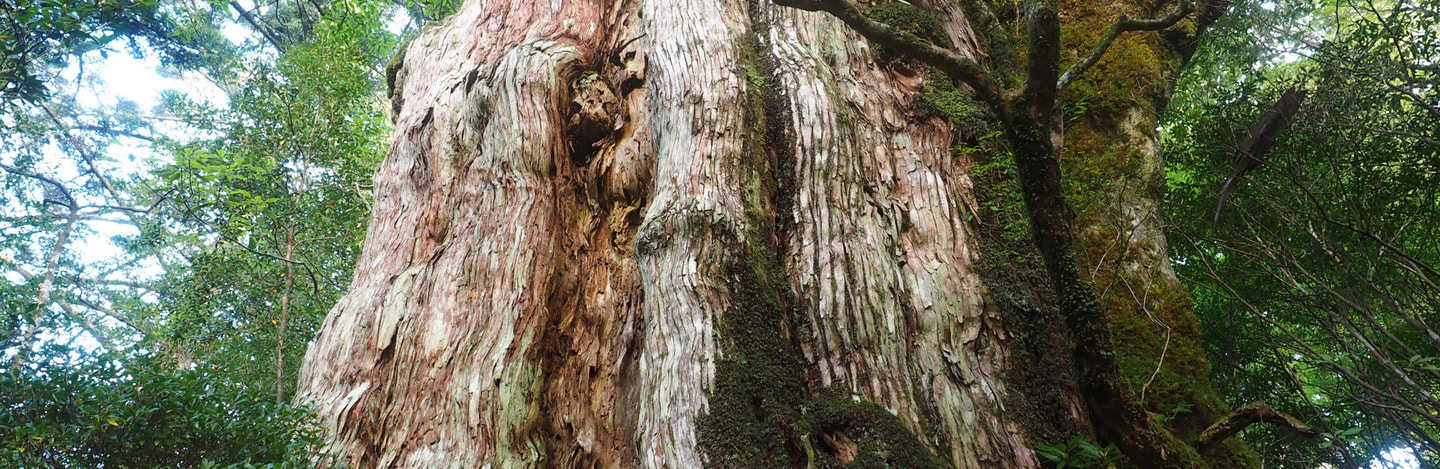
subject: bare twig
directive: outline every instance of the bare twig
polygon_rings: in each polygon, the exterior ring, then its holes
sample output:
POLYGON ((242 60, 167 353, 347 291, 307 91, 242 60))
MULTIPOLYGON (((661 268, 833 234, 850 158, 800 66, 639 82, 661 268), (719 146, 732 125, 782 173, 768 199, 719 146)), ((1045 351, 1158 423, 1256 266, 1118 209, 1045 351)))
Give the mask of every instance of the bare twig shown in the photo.
POLYGON ((153 136, 140 134, 130 131, 100 125, 86 124, 78 125, 75 128, 82 130, 97 132, 103 134, 132 138, 153 143, 157 138, 153 136))
POLYGON ((1148 291, 1145 292, 1145 298, 1141 298, 1136 295, 1134 289, 1127 280, 1122 277, 1120 279, 1130 293, 1132 298, 1141 309, 1151 320, 1165 330, 1165 340, 1161 352, 1154 369, 1141 389, 1140 396, 1140 400, 1143 402, 1149 387, 1153 382, 1163 368, 1164 363, 1172 337, 1172 328, 1149 310, 1147 305, 1148 299, 1148 291))
POLYGON ((63 300, 56 299, 56 302, 62 309, 65 313, 83 329, 97 340, 103 349, 112 352, 117 350, 107 334, 102 333, 94 323, 90 319, 85 317, 69 303, 63 300))
POLYGON ((1436 147, 1440 147, 1440 140, 1420 134, 1400 131, 1389 130, 1360 125, 1345 125, 1347 127, 1374 133, 1416 139, 1428 145, 1436 147))
POLYGON ((61 131, 66 140, 76 151, 89 168, 91 173, 99 180, 106 191, 117 203, 124 203, 119 193, 104 175, 87 149, 71 134, 69 126, 65 125, 54 111, 47 105, 40 103, 41 107, 45 110, 48 116, 61 131))
POLYGON ((128 317, 115 311, 110 307, 93 302, 83 298, 74 298, 75 302, 87 308, 101 313, 109 317, 142 334, 146 334, 147 330, 128 317))
MULTIPOLYGON (((1235 300, 1255 317, 1284 334, 1300 353, 1308 357, 1319 358, 1325 355, 1308 342, 1297 335, 1291 328, 1277 322, 1272 315, 1264 313, 1260 308, 1240 294, 1222 276, 1214 267, 1206 256, 1197 256, 1205 270, 1207 276, 1225 291, 1215 291, 1212 287, 1207 287, 1216 293, 1235 300)), ((1352 383, 1375 395, 1381 396, 1400 405, 1409 412, 1425 420, 1433 425, 1440 425, 1440 415, 1435 415, 1430 411, 1407 398, 1387 388, 1379 386, 1367 378, 1357 375, 1355 370, 1322 359, 1321 365, 1338 374, 1347 382, 1352 383)), ((1193 246, 1199 252, 1203 252, 1199 246, 1193 246)), ((1189 240, 1193 245, 1195 241, 1189 240)))
POLYGON ((125 212, 131 214, 150 214, 156 208, 167 200, 177 189, 172 188, 164 193, 147 207, 143 209, 125 206, 109 205, 87 205, 81 208, 91 208, 125 212))

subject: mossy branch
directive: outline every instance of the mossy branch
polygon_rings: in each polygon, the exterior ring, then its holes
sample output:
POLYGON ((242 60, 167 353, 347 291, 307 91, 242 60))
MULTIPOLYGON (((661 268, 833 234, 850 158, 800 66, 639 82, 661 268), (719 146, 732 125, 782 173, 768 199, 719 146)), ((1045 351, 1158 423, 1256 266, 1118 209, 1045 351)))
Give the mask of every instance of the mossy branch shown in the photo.
POLYGON ((1025 10, 1029 56, 1026 81, 1018 98, 1024 101, 1032 118, 1049 127, 1054 125, 1052 121, 1058 89, 1053 86, 1059 73, 1060 24, 1056 0, 1027 0, 1025 4, 1025 10))
POLYGON ((977 62, 954 51, 866 16, 855 3, 849 0, 771 0, 777 5, 809 11, 822 11, 831 14, 868 39, 897 52, 935 67, 947 75, 968 85, 973 89, 977 99, 997 112, 1003 110, 1003 92, 990 78, 988 70, 977 62))
POLYGON ((1271 408, 1263 401, 1256 401, 1237 410, 1213 424, 1201 433, 1197 441, 1197 446, 1203 449, 1220 442, 1226 439, 1253 424, 1261 422, 1268 422, 1291 430, 1299 434, 1309 437, 1319 436, 1319 431, 1303 423, 1299 419, 1271 408))
POLYGON ((1156 31, 1171 27, 1193 12, 1194 6, 1192 0, 1180 0, 1175 9, 1163 16, 1150 19, 1131 19, 1124 15, 1108 28, 1090 51, 1061 75, 1056 84, 1056 92, 1062 92, 1072 82, 1097 63, 1120 34, 1127 32, 1142 31, 1156 31))

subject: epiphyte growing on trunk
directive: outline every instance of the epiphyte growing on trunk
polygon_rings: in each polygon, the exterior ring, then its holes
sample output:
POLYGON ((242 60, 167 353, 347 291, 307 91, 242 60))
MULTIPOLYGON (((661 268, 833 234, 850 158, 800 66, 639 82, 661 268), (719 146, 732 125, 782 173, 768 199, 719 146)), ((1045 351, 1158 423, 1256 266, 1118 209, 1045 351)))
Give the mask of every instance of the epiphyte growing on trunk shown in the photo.
POLYGON ((1284 93, 1280 99, 1250 128, 1247 135, 1238 148, 1232 163, 1232 170, 1221 190, 1212 224, 1217 226, 1221 210, 1241 177, 1247 172, 1260 164, 1263 157, 1273 145, 1277 135, 1286 128, 1305 98, 1305 91, 1293 88, 1284 93))

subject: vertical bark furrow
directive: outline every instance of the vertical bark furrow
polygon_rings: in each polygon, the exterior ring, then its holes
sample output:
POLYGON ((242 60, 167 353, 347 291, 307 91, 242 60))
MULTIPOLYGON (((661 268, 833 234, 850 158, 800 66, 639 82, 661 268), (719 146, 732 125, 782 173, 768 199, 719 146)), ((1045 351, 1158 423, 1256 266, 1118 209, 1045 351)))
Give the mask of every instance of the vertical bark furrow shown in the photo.
POLYGON ((726 253, 739 252, 748 227, 740 188, 750 184, 741 168, 744 130, 744 83, 735 67, 740 42, 749 29, 745 3, 738 1, 693 0, 669 2, 645 2, 642 15, 647 21, 650 122, 655 138, 656 164, 652 196, 636 240, 636 253, 644 288, 644 340, 639 359, 639 406, 635 437, 642 467, 700 467, 704 461, 697 447, 696 418, 708 410, 706 393, 713 388, 716 356, 715 323, 729 301, 721 269, 726 253))
POLYGON ((840 387, 892 410, 934 450, 959 467, 1032 467, 1038 464, 1026 441, 1001 409, 1005 338, 994 315, 983 307, 978 276, 972 271, 967 217, 974 209, 974 194, 964 171, 951 156, 949 127, 936 120, 913 121, 906 111, 914 90, 874 64, 866 44, 829 16, 780 9, 772 38, 784 94, 793 108, 797 181, 792 259, 803 310, 815 335, 802 341, 807 358, 818 368, 824 385, 840 387))
MULTIPOLYGON (((541 387, 540 410, 546 449, 545 467, 628 468, 638 464, 633 431, 637 401, 635 351, 639 351, 643 290, 633 248, 640 215, 645 210, 654 157, 652 137, 649 126, 647 88, 623 88, 614 117, 621 127, 590 148, 580 142, 572 142, 571 152, 595 151, 589 160, 573 158, 557 161, 556 225, 566 231, 557 235, 557 254, 566 257, 552 274, 546 304, 551 323, 545 326, 540 348, 545 379, 541 387)), ((629 65, 619 70, 597 69, 596 79, 614 81, 644 79, 643 41, 636 41, 630 47, 629 65)), ((644 34, 634 20, 635 11, 622 11, 614 22, 625 26, 609 32, 611 41, 624 41, 644 34)))

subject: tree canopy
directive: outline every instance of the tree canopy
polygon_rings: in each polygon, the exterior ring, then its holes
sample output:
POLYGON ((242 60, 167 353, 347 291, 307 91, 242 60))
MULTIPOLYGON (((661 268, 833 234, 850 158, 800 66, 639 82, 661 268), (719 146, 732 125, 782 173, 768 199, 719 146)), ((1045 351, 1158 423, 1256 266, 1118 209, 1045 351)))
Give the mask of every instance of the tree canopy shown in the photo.
POLYGON ((1440 55, 1435 28, 1440 6, 1426 2, 1306 4, 1236 5, 1248 9, 1225 18, 1186 74, 1167 117, 1167 157, 1177 269, 1191 284, 1218 384, 1232 401, 1260 399, 1310 422, 1326 433, 1321 445, 1304 444, 1285 434, 1256 430, 1246 437, 1279 467, 1313 467, 1324 462, 1360 467, 1407 447, 1424 465, 1436 464, 1437 452, 1433 397, 1437 382, 1434 368, 1437 252, 1436 231, 1440 113, 1435 58, 1440 55), (1229 206, 1215 227, 1203 213, 1214 199, 1248 124, 1285 90, 1308 90, 1308 98, 1272 151, 1238 183, 1229 206))

